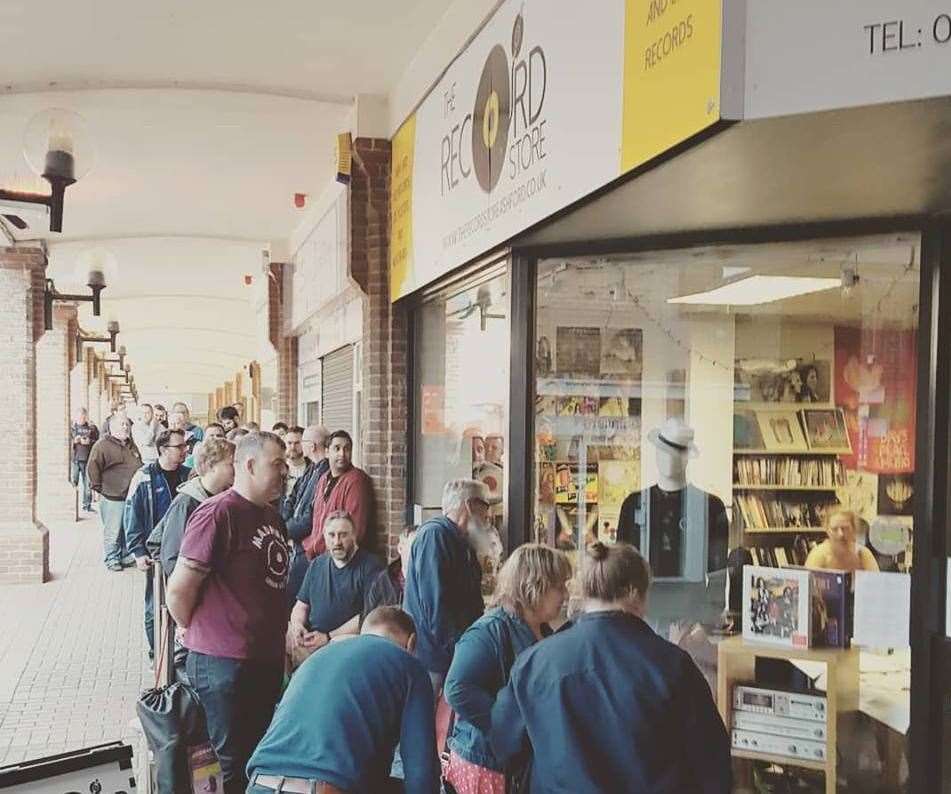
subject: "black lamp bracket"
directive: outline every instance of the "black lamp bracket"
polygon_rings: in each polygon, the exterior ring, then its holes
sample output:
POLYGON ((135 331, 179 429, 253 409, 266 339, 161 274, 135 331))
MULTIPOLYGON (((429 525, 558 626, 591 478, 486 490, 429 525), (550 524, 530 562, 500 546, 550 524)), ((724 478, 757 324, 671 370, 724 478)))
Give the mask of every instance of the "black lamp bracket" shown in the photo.
MULTIPOLYGON (((53 279, 47 277, 45 281, 44 298, 44 324, 45 330, 52 330, 53 326, 52 312, 54 301, 65 302, 91 302, 93 306, 93 316, 101 316, 101 292, 106 286, 97 284, 88 286, 92 294, 86 295, 78 294, 62 293, 57 290, 53 279)), ((3 191, 0 191, 1 199, 3 191)))

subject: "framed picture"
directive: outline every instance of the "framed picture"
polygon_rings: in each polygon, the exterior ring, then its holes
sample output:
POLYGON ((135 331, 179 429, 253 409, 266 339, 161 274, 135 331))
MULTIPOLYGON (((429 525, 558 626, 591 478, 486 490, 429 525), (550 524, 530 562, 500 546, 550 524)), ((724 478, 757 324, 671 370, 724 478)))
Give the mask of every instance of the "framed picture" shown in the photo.
POLYGON ((733 449, 747 450, 766 451, 766 445, 754 411, 739 409, 734 412, 733 449))
POLYGON ((883 515, 908 516, 913 515, 914 476, 910 474, 879 474, 878 479, 878 514, 883 515))
POLYGON ((767 451, 772 452, 807 452, 808 448, 796 411, 758 411, 755 416, 767 451))
POLYGON ((804 648, 809 646, 811 609, 810 604, 810 573, 806 570, 752 566, 746 565, 743 569, 742 635, 744 640, 793 648, 804 648))
POLYGON ((800 413, 802 417, 809 449, 813 451, 834 452, 845 454, 851 454, 851 446, 844 415, 842 409, 838 408, 830 409, 802 409, 800 413))

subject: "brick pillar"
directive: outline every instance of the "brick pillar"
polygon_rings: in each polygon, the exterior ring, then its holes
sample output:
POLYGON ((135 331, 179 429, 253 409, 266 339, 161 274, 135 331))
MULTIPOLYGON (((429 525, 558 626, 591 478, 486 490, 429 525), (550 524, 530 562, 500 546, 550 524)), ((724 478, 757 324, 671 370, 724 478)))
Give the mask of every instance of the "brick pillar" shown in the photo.
POLYGON ((298 337, 284 335, 286 302, 284 293, 285 285, 285 264, 272 262, 269 266, 268 279, 268 328, 269 340, 278 354, 277 393, 277 419, 291 425, 298 423, 297 402, 298 337))
POLYGON ((37 487, 36 512, 38 520, 48 525, 55 522, 75 520, 75 492, 69 481, 69 424, 70 418, 69 372, 72 355, 69 331, 76 319, 77 309, 75 305, 54 305, 52 330, 46 331, 36 346, 36 378, 37 390, 36 437, 37 487))
POLYGON ((407 447, 406 342, 405 319, 393 310, 389 293, 388 236, 389 213, 388 190, 391 154, 389 140, 359 138, 354 142, 352 178, 350 193, 350 277, 364 290, 363 333, 363 406, 361 450, 364 467, 373 479, 376 488, 379 550, 389 547, 390 557, 395 554, 396 539, 404 524, 407 499, 406 451, 407 447))
POLYGON ((40 248, 0 248, 0 358, 4 363, 4 383, 0 395, 0 433, 9 441, 6 452, 0 459, 0 583, 38 583, 49 579, 49 551, 47 530, 36 519, 36 342, 43 336, 43 291, 46 263, 46 253, 40 248))

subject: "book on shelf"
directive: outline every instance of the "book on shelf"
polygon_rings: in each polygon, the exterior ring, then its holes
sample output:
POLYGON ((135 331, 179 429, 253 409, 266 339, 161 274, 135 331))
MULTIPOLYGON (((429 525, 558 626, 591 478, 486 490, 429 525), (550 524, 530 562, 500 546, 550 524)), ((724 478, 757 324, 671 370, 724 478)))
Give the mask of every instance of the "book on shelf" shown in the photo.
POLYGON ((734 459, 734 484, 741 486, 761 485, 766 486, 775 486, 833 488, 847 484, 844 466, 839 459, 830 457, 782 456, 753 456, 734 459))
POLYGON ((755 565, 771 567, 782 567, 803 566, 810 551, 818 545, 819 540, 815 538, 808 538, 799 534, 792 542, 786 541, 779 545, 751 545, 746 547, 755 565))
POLYGON ((785 498, 757 493, 734 493, 735 514, 739 519, 740 528, 746 531, 774 529, 787 529, 792 532, 821 527, 823 513, 828 505, 835 502, 835 499, 813 500, 785 498))

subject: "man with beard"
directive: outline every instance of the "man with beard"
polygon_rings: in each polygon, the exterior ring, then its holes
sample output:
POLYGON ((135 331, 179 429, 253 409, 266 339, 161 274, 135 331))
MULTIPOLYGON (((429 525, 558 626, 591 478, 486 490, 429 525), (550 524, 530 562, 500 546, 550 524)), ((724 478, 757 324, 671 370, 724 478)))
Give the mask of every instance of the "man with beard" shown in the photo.
POLYGON ((371 480, 366 473, 352 464, 353 440, 346 431, 338 430, 329 435, 327 456, 330 468, 318 481, 315 490, 312 532, 302 543, 308 558, 312 559, 324 553, 326 546, 324 535, 324 524, 329 514, 342 510, 349 514, 353 524, 357 543, 369 549, 372 537, 368 535, 368 528, 373 526, 374 500, 371 480))
POLYGON ((413 618, 417 627, 416 655, 429 672, 435 693, 438 697, 452 660, 455 646, 462 634, 484 612, 479 555, 491 550, 489 519, 490 498, 486 484, 470 479, 450 480, 444 487, 442 502, 443 515, 429 520, 421 526, 414 541, 406 575, 404 608, 413 618))
POLYGON ((336 638, 359 633, 361 613, 368 590, 383 568, 377 559, 358 547, 353 521, 345 511, 337 511, 328 516, 324 525, 324 535, 329 549, 310 564, 291 614, 287 640, 288 650, 296 667, 312 653, 336 638))

